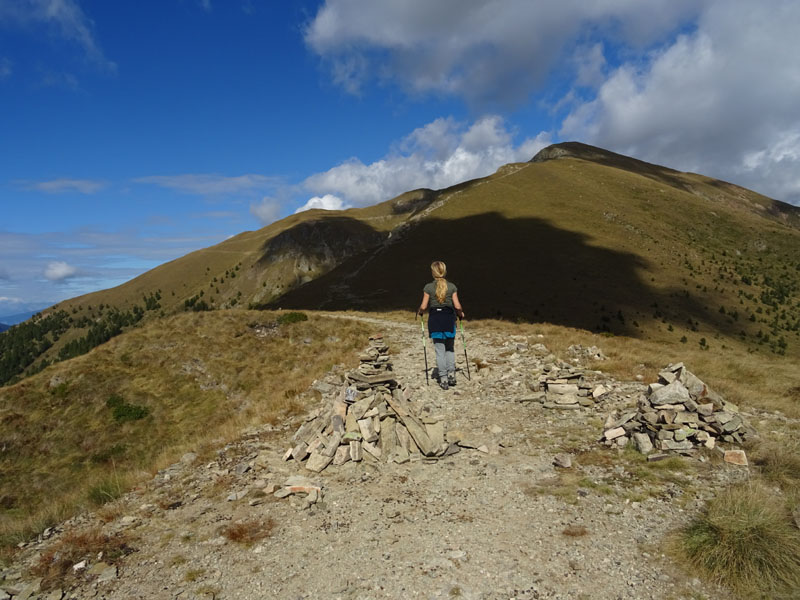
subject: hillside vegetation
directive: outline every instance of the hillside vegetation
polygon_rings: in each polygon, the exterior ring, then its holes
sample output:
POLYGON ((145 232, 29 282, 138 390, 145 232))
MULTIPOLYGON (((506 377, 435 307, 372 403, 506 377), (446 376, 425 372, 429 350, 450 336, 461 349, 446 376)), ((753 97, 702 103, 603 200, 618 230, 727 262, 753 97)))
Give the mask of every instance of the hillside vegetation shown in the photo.
POLYGON ((33 340, 16 327, 0 336, 4 359, 0 382, 11 382, 79 351, 84 351, 106 336, 171 314, 246 307, 345 310, 412 310, 417 304, 432 259, 445 260, 470 317, 551 323, 593 331, 665 342, 680 341, 696 348, 740 348, 753 352, 800 357, 800 210, 734 185, 695 174, 683 173, 578 143, 564 143, 544 149, 529 163, 506 165, 490 176, 438 191, 416 190, 366 209, 304 212, 162 265, 121 286, 60 303, 35 320, 66 314, 68 328, 62 332, 46 332, 33 340), (108 322, 110 312, 142 317, 120 327, 108 322), (14 352, 9 366, 4 360, 8 347, 23 348, 14 352))
POLYGON ((132 482, 180 456, 185 448, 201 452, 229 438, 251 423, 280 422, 306 408, 305 392, 314 379, 338 363, 352 363, 370 330, 361 323, 317 316, 295 323, 287 314, 241 310, 182 314, 157 320, 115 338, 85 355, 55 365, 17 384, 0 389, 0 541, 10 545, 72 513, 77 507, 101 504, 122 494, 132 482))

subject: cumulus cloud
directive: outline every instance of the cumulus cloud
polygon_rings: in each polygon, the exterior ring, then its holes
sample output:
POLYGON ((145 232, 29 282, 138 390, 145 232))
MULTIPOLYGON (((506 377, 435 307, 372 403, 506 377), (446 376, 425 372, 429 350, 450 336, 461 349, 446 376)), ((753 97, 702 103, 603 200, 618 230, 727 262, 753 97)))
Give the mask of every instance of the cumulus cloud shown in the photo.
POLYGON ((18 1, 0 1, 0 23, 8 23, 25 26, 36 25, 44 25, 54 30, 62 37, 80 46, 88 59, 101 68, 112 72, 116 70, 116 64, 105 57, 103 52, 95 37, 93 21, 89 19, 75 0, 22 0, 18 1))
POLYGON ((239 176, 225 176, 214 174, 179 174, 181 175, 157 176, 147 176, 134 179, 133 183, 150 184, 187 193, 208 196, 220 196, 269 189, 276 185, 276 178, 255 174, 247 174, 239 176))
POLYGON ((558 2, 532 2, 528 0, 489 0, 465 2, 461 0, 393 0, 385 2, 370 0, 327 0, 305 29, 305 41, 330 67, 334 81, 350 92, 358 92, 365 82, 374 77, 394 82, 412 93, 442 93, 458 95, 477 105, 514 104, 523 101, 544 82, 571 42, 600 34, 623 43, 639 46, 661 39, 698 10, 703 3, 690 0, 655 0, 644 3, 637 0, 562 0, 558 2))
POLYGON ((257 218, 262 225, 268 225, 279 219, 281 208, 280 203, 274 199, 265 196, 260 202, 251 204, 250 207, 250 213, 257 218))
MULTIPOLYGON (((348 92, 363 93, 369 83, 394 84, 414 98, 419 95, 454 96, 481 110, 522 106, 555 85, 564 92, 560 97, 541 96, 534 101, 548 107, 555 124, 554 137, 584 141, 680 169, 691 170, 737 183, 800 205, 800 80, 800 37, 800 4, 794 0, 755 2, 747 0, 620 0, 533 2, 526 0, 440 1, 414 0, 326 0, 305 28, 305 43, 329 67, 333 80, 348 92)), ((369 164, 372 173, 398 165, 369 164)), ((365 169, 356 163, 345 165, 351 174, 365 169)))
POLYGON ((517 145, 513 144, 513 135, 502 118, 491 114, 470 125, 450 118, 441 118, 415 130, 405 138, 383 159, 367 164, 354 158, 324 172, 315 174, 306 179, 302 185, 316 195, 303 208, 316 208, 364 206, 387 200, 406 191, 423 187, 439 189, 467 180, 491 174, 504 164, 530 160, 537 151, 550 143, 548 135, 543 133, 534 138, 527 138, 517 145))
POLYGON ((93 194, 107 187, 108 183, 96 180, 79 179, 62 178, 53 180, 39 181, 16 181, 17 185, 26 190, 48 193, 78 192, 85 194, 93 194))
POLYGON ((348 208, 341 198, 331 194, 326 194, 322 197, 316 196, 311 198, 302 206, 295 211, 295 214, 312 209, 337 210, 348 208))
POLYGON ((55 261, 48 263, 43 273, 44 277, 49 280, 55 282, 62 281, 71 277, 74 277, 78 272, 77 268, 62 261, 55 261))
POLYGON ((597 96, 576 106, 564 120, 560 136, 579 139, 684 170, 696 171, 751 187, 770 196, 800 204, 800 65, 796 58, 800 53, 796 32, 800 27, 800 4, 789 1, 762 3, 734 0, 709 3, 693 32, 681 35, 643 62, 625 62, 616 67, 598 88, 597 96))

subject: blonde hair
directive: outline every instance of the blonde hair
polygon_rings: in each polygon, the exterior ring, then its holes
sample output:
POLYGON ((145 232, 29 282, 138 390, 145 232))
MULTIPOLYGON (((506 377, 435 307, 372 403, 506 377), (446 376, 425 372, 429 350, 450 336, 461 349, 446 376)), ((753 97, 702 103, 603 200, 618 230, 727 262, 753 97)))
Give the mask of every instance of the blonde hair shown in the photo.
POLYGON ((437 300, 441 305, 445 302, 447 291, 446 268, 445 262, 439 261, 434 261, 431 265, 431 271, 432 275, 436 281, 435 295, 437 300))

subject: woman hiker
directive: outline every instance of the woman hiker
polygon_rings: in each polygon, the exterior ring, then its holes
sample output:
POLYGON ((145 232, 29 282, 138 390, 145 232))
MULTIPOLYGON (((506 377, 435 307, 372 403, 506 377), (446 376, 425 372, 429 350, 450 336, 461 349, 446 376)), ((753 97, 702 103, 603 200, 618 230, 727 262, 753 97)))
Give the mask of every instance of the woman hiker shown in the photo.
POLYGON ((428 331, 434 344, 439 382, 440 387, 444 390, 456 384, 454 342, 456 334, 456 317, 464 319, 464 313, 458 298, 456 286, 445 279, 446 273, 446 264, 441 261, 434 261, 431 265, 431 272, 434 280, 423 287, 423 297, 417 314, 421 316, 425 310, 429 308, 428 331))

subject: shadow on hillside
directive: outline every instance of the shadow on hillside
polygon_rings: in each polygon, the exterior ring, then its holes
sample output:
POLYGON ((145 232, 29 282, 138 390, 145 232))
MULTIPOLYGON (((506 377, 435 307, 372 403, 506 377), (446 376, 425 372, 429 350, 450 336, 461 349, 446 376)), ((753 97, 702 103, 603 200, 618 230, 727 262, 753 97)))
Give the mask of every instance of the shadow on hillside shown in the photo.
POLYGON ((428 219, 405 231, 399 240, 349 259, 329 273, 282 296, 270 307, 336 310, 414 310, 420 303, 422 286, 430 280, 429 266, 432 260, 443 260, 448 264, 449 279, 458 285, 460 297, 469 318, 498 318, 510 320, 540 321, 597 331, 637 336, 636 324, 664 318, 677 322, 697 321, 711 323, 718 329, 724 328, 716 317, 682 291, 661 291, 641 278, 648 272, 643 259, 636 255, 591 245, 586 235, 553 227, 546 221, 533 218, 508 219, 497 213, 486 213, 455 220, 428 219))
POLYGON ((385 239, 386 234, 377 231, 362 221, 344 216, 324 216, 310 221, 302 222, 280 233, 263 244, 262 254, 258 262, 262 266, 287 254, 309 258, 321 263, 338 264, 347 258, 373 248, 385 239))

